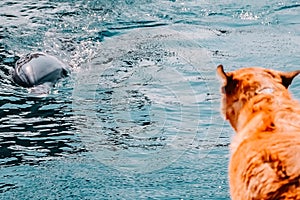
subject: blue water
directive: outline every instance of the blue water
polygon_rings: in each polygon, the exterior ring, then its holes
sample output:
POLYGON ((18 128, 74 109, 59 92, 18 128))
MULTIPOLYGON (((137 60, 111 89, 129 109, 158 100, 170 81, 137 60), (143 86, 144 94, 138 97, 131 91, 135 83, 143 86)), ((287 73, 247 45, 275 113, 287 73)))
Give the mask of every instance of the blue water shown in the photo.
MULTIPOLYGON (((229 145, 233 132, 228 123, 223 120, 219 111, 220 104, 219 83, 215 75, 215 67, 222 62, 226 70, 233 70, 243 66, 261 66, 285 71, 299 69, 300 53, 300 1, 217 1, 169 0, 83 1, 57 0, 45 1, 1 0, 0 5, 0 121, 0 199, 229 199, 227 176, 227 167, 229 156, 229 145), (72 76, 59 82, 46 97, 37 97, 12 82, 9 72, 19 57, 34 51, 42 51, 56 56, 72 66, 72 76)), ((295 98, 300 98, 300 81, 297 77, 290 88, 295 98)))

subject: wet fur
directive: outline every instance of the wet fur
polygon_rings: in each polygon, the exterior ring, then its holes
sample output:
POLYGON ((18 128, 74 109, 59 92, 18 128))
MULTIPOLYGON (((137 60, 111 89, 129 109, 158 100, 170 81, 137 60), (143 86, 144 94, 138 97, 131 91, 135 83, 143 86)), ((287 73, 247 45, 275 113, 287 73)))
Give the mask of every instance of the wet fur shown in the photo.
POLYGON ((222 92, 223 96, 222 103, 222 111, 225 117, 230 123, 236 133, 231 144, 231 156, 229 166, 229 178, 231 198, 235 200, 265 199, 300 199, 300 105, 298 101, 294 100, 288 90, 288 87, 291 83, 294 77, 300 73, 300 71, 288 72, 283 72, 267 69, 255 67, 249 68, 244 68, 236 71, 225 73, 222 64, 216 69, 223 81, 222 92))

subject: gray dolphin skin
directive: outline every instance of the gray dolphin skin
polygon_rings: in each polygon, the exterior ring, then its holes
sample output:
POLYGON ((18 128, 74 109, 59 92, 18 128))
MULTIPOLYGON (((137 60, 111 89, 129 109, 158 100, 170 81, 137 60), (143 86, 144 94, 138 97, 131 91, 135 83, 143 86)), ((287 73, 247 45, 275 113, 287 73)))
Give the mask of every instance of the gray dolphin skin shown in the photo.
POLYGON ((12 73, 12 77, 15 83, 23 87, 29 88, 41 85, 45 83, 53 86, 60 78, 66 77, 69 73, 68 69, 69 67, 61 61, 55 57, 41 52, 31 53, 21 58, 16 62, 15 67, 12 73))

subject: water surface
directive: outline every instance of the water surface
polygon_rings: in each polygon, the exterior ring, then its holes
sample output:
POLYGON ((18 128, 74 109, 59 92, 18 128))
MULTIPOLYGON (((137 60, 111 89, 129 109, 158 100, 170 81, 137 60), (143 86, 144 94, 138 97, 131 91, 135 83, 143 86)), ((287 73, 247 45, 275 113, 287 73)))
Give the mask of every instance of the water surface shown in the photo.
MULTIPOLYGON (((233 131, 220 115, 219 108, 220 101, 219 82, 215 75, 215 67, 222 62, 226 70, 233 70, 243 66, 260 66, 287 71, 299 68, 299 22, 299 1, 225 1, 200 1, 186 0, 98 1, 37 1, 5 0, 0 2, 0 114, 1 118, 0 139, 0 199, 229 199, 227 178, 228 150, 233 131), (37 97, 13 83, 9 73, 18 58, 33 51, 42 51, 56 56, 72 66, 72 76, 59 82, 47 97, 37 97)), ((297 77, 291 87, 294 96, 300 99, 299 81, 297 77)))

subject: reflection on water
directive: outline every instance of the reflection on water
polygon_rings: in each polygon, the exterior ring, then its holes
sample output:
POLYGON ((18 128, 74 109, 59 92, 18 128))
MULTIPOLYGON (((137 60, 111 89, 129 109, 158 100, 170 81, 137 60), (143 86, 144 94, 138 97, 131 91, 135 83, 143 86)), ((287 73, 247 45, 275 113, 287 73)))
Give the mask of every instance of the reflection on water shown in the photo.
POLYGON ((0 144, 0 165, 17 165, 22 163, 35 164, 41 161, 50 159, 56 156, 61 156, 81 151, 79 141, 76 137, 71 114, 68 110, 68 105, 72 102, 64 101, 62 102, 52 97, 39 98, 35 97, 26 97, 12 96, 13 93, 1 94, 0 109, 1 122, 0 137, 1 146, 0 144))

